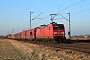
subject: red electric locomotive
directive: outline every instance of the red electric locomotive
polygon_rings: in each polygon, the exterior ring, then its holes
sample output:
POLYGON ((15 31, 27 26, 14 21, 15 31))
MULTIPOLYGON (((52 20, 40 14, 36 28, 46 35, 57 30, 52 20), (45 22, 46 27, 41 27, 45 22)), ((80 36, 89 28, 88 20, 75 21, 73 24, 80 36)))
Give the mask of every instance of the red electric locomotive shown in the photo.
POLYGON ((48 39, 46 38, 50 39, 48 38, 53 39, 56 41, 58 42, 56 43, 60 43, 60 42, 65 40, 66 39, 65 34, 65 29, 63 24, 51 23, 52 24, 45 25, 41 25, 41 27, 37 28, 36 31, 36 38, 40 38, 38 39, 43 38, 48 39))

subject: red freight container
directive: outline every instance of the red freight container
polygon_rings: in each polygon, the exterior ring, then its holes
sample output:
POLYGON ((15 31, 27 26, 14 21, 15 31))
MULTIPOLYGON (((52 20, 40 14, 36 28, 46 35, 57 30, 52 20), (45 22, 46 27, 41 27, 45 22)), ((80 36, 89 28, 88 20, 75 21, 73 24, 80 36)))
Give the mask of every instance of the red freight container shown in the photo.
POLYGON ((31 39, 36 39, 36 28, 32 29, 30 31, 30 39, 33 40, 31 39))
POLYGON ((39 26, 36 30, 36 38, 41 38, 41 28, 39 26))
POLYGON ((30 40, 30 30, 28 30, 26 31, 26 35, 25 39, 30 40))
POLYGON ((17 33, 17 39, 19 39, 20 41, 21 37, 21 33, 17 33))
POLYGON ((25 40, 26 34, 25 32, 27 31, 24 31, 20 33, 21 35, 21 39, 24 40, 25 40))

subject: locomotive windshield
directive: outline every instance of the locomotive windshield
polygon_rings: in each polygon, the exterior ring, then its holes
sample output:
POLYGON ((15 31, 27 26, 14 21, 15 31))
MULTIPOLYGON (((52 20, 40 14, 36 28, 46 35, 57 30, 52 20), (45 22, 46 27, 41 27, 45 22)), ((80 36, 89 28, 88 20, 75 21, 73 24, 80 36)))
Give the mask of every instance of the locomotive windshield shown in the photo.
POLYGON ((60 25, 62 26, 54 26, 53 29, 56 30, 64 30, 64 26, 60 25))

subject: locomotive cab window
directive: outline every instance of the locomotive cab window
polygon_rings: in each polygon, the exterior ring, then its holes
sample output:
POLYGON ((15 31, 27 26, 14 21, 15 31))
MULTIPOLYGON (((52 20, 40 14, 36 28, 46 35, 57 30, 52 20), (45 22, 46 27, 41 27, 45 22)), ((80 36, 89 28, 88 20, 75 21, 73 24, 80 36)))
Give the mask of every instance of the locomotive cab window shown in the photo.
POLYGON ((30 32, 30 35, 32 35, 32 32, 30 32))
POLYGON ((60 25, 61 26, 54 26, 53 29, 56 30, 64 30, 64 26, 60 25))

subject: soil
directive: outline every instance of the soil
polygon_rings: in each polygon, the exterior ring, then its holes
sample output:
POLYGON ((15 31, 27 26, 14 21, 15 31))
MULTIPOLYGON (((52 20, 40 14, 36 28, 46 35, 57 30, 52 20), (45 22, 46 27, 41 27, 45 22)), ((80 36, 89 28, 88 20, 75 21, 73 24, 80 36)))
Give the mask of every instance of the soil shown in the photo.
POLYGON ((65 49, 61 49, 58 51, 57 51, 52 47, 50 47, 43 45, 34 44, 30 43, 26 43, 21 41, 6 39, 0 39, 0 60, 90 60, 89 57, 90 59, 90 55, 86 54, 84 54, 81 52, 74 51, 65 49))

